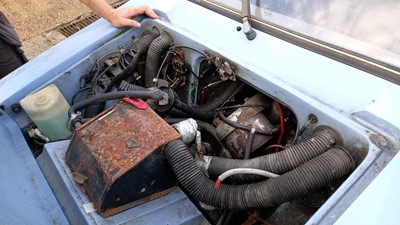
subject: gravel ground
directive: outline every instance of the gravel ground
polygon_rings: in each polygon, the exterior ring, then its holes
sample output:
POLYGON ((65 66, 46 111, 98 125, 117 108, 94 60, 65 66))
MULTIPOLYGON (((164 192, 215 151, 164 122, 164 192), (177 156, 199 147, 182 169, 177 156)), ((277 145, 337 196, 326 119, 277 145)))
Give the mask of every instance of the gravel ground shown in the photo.
MULTIPOLYGON (((48 0, 0 0, 0 9, 7 17, 14 27, 23 42, 23 50, 29 60, 65 38, 62 34, 58 33, 54 28, 67 23, 90 11, 90 10, 78 0, 66 0, 62 1, 48 0)), ((117 2, 117 0, 108 0, 109 3, 117 2)))

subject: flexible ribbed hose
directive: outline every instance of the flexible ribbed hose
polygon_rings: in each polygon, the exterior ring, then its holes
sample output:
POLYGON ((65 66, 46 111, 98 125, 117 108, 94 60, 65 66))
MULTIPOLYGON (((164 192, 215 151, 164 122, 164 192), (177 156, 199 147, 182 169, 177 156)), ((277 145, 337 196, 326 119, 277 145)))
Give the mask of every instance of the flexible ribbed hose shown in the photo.
MULTIPOLYGON (((119 71, 118 76, 112 78, 108 77, 107 73, 102 74, 94 80, 90 81, 94 84, 89 93, 90 93, 87 97, 88 99, 99 94, 101 94, 109 92, 113 85, 120 80, 122 80, 126 75, 131 73, 136 67, 138 63, 141 56, 146 53, 148 49, 151 42, 160 34, 157 28, 152 28, 151 30, 145 31, 141 37, 133 42, 132 46, 123 53, 120 57, 119 61, 109 69, 119 71)), ((104 109, 104 102, 96 103, 95 104, 87 105, 88 109, 84 116, 89 118, 93 117, 99 113, 104 109)))
POLYGON ((149 90, 143 87, 138 85, 132 84, 124 80, 123 79, 118 87, 118 90, 121 91, 149 91, 149 90))
POLYGON ((145 71, 145 86, 148 87, 152 87, 154 86, 153 79, 156 78, 159 68, 161 65, 162 59, 162 55, 172 46, 173 42, 173 40, 169 33, 165 32, 163 32, 160 36, 153 40, 150 45, 147 53, 145 71))
POLYGON ((263 207, 268 207, 280 204, 305 195, 315 188, 321 187, 346 174, 354 168, 354 162, 351 156, 346 150, 339 148, 332 149, 291 171, 276 178, 272 178, 262 182, 236 186, 223 184, 218 191, 214 188, 215 182, 211 180, 202 173, 183 142, 178 139, 166 145, 164 153, 183 188, 195 199, 206 204, 223 209, 240 210, 248 208, 263 207))
MULTIPOLYGON (((207 168, 208 173, 211 178, 216 178, 221 174, 229 170, 237 168, 250 168, 259 169, 278 174, 281 174, 295 168, 300 165, 325 152, 335 143, 335 135, 329 131, 319 131, 309 139, 299 144, 290 147, 283 151, 247 160, 239 159, 231 159, 219 157, 212 157, 207 168)), ((244 181, 256 179, 258 176, 248 175, 234 175, 232 179, 244 181)))

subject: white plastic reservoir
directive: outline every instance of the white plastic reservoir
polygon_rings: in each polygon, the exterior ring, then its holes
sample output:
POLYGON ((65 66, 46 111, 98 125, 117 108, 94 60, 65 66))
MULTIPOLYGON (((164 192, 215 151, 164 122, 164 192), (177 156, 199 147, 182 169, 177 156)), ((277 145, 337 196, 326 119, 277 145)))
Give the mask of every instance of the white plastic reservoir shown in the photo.
POLYGON ((48 137, 51 141, 65 139, 69 138, 71 134, 67 127, 68 117, 68 113, 69 105, 65 98, 56 85, 52 84, 44 88, 39 91, 29 95, 20 101, 22 107, 34 123, 44 135, 48 137))

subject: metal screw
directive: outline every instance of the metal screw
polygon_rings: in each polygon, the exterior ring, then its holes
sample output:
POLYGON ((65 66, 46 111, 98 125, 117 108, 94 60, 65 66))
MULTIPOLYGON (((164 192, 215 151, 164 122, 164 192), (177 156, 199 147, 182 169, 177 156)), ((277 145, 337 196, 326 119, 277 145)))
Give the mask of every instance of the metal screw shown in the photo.
POLYGON ((370 137, 369 137, 372 142, 380 148, 385 148, 389 147, 389 143, 390 144, 386 138, 380 135, 375 134, 371 134, 370 137))
POLYGON ((318 122, 318 117, 314 114, 309 114, 308 118, 309 122, 314 124, 318 122))
POLYGON ((21 106, 18 104, 16 103, 12 105, 11 108, 12 112, 17 113, 21 112, 21 106))
POLYGON ((388 146, 388 142, 385 140, 387 139, 381 138, 380 139, 378 142, 379 145, 383 147, 387 147, 388 146))

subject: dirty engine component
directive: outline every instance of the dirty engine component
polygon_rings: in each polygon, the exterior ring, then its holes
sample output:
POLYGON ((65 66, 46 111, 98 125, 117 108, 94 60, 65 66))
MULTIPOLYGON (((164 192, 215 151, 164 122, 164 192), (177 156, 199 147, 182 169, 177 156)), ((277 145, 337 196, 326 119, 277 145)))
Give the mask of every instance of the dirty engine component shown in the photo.
POLYGON ((170 168, 167 161, 161 153, 161 146, 181 136, 152 110, 147 107, 140 107, 145 109, 140 109, 126 102, 122 101, 100 114, 76 130, 69 145, 66 155, 66 160, 77 182, 82 185, 97 210, 101 215, 106 217, 135 206, 160 197, 168 193, 175 188, 177 181, 170 168))
POLYGON ((314 126, 307 127, 301 132, 296 132, 298 128, 296 113, 283 103, 266 95, 242 80, 237 65, 219 54, 205 49, 198 50, 184 45, 176 46, 175 34, 153 27, 134 40, 133 45, 120 55, 117 63, 107 65, 103 59, 114 57, 114 53, 107 54, 98 60, 88 77, 93 79, 81 91, 89 89, 87 99, 76 102, 69 110, 71 126, 75 127, 88 120, 92 105, 114 105, 110 100, 128 96, 146 100, 147 105, 137 99, 131 105, 122 101, 91 119, 76 130, 66 154, 67 162, 77 182, 82 185, 100 214, 106 217, 166 194, 180 182, 181 187, 211 224, 243 224, 248 214, 255 214, 254 207, 261 213, 260 218, 269 219, 272 214, 280 214, 276 209, 283 203, 294 202, 303 197, 316 202, 315 193, 320 189, 327 189, 336 180, 354 170, 355 163, 348 151, 341 147, 341 135, 334 128, 323 126, 317 130, 314 126), (234 212, 238 220, 225 218, 234 212))

